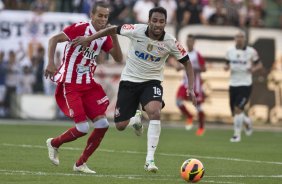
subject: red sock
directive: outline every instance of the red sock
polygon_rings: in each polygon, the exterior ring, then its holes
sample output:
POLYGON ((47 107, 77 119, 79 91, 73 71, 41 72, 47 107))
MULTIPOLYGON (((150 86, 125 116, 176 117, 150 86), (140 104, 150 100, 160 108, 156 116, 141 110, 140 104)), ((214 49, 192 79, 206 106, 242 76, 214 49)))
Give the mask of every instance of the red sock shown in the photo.
POLYGON ((190 118, 194 116, 187 110, 187 109, 184 105, 180 105, 182 106, 178 106, 180 110, 185 117, 190 118))
POLYGON ((205 115, 203 111, 199 111, 198 113, 199 123, 199 128, 204 128, 205 116, 205 115))
POLYGON ((102 140, 106 132, 107 132, 108 128, 96 128, 91 134, 88 139, 87 144, 82 154, 76 163, 76 166, 79 166, 86 162, 87 162, 88 159, 98 147, 102 140))
POLYGON ((71 128, 59 136, 55 138, 51 141, 51 145, 56 148, 58 148, 64 143, 73 141, 80 137, 84 136, 85 135, 87 134, 85 133, 80 132, 75 128, 77 127, 73 127, 71 128))

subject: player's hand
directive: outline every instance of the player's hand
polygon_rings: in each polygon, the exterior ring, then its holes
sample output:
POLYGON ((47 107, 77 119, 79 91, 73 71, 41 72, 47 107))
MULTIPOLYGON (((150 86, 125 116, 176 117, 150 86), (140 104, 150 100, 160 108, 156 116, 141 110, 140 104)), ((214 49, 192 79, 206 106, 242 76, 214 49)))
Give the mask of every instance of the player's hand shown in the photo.
POLYGON ((82 47, 83 52, 84 51, 88 45, 89 45, 91 41, 90 41, 86 38, 89 38, 84 36, 80 36, 76 38, 72 41, 73 46, 75 47, 79 45, 83 46, 82 47))
POLYGON ((44 75, 46 79, 50 78, 52 81, 57 70, 54 64, 48 64, 44 72, 44 75))
POLYGON ((196 96, 194 92, 194 90, 187 90, 187 96, 189 96, 190 97, 192 102, 195 107, 197 106, 197 101, 196 96))

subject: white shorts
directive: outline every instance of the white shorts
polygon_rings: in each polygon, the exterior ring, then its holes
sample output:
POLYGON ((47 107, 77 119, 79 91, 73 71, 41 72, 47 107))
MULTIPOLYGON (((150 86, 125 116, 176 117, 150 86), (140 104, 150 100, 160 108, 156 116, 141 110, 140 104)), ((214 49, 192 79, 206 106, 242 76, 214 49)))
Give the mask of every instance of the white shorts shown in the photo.
POLYGON ((6 94, 6 86, 2 85, 0 85, 0 102, 4 102, 4 101, 6 94))

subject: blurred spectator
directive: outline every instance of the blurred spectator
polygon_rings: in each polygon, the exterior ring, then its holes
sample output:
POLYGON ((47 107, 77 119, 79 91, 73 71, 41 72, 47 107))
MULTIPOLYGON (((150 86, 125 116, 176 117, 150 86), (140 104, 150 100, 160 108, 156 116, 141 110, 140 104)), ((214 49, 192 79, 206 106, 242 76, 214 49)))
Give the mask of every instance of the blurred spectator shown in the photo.
POLYGON ((244 17, 242 13, 243 7, 243 3, 242 1, 234 0, 225 0, 224 2, 224 6, 226 10, 227 21, 228 25, 234 25, 232 26, 242 27, 244 24, 244 17))
POLYGON ((179 29, 183 26, 187 24, 185 23, 189 21, 184 19, 188 17, 184 17, 184 15, 187 10, 189 5, 187 1, 185 0, 177 0, 177 9, 176 14, 177 26, 178 24, 177 29, 179 29))
POLYGON ((261 27, 265 24, 263 22, 263 18, 264 12, 262 10, 261 4, 256 4, 256 2, 251 0, 249 0, 246 8, 245 6, 242 11, 243 12, 244 20, 244 24, 242 24, 246 26, 257 27, 261 27))
POLYGON ((148 21, 149 14, 149 10, 155 7, 154 1, 153 3, 151 0, 140 0, 136 2, 133 8, 133 12, 135 19, 137 23, 147 23, 148 21))
POLYGON ((122 24, 131 22, 129 14, 130 12, 129 2, 125 3, 127 2, 123 0, 111 0, 111 11, 110 15, 109 20, 110 23, 116 25, 120 25, 122 24))
POLYGON ((39 15, 49 10, 49 5, 48 0, 38 0, 34 1, 31 5, 31 10, 35 12, 35 13, 39 15))
POLYGON ((3 0, 0 0, 0 11, 4 9, 5 7, 3 2, 1 1, 3 0))
POLYGON ((222 5, 221 3, 217 2, 215 6, 216 6, 216 10, 214 14, 212 14, 210 18, 208 20, 209 24, 212 25, 226 25, 227 23, 227 19, 225 10, 222 5))
POLYGON ((23 59, 25 55, 23 50, 19 50, 21 51, 19 52, 10 51, 9 54, 8 62, 7 66, 6 81, 5 81, 7 89, 5 100, 5 106, 8 114, 6 115, 10 116, 11 104, 11 100, 13 96, 16 92, 16 87, 17 89, 19 79, 19 75, 21 71, 20 69, 21 69, 20 63, 23 59), (19 53, 22 52, 22 56, 15 54, 21 54, 19 53))
POLYGON ((32 94, 33 92, 33 91, 32 87, 35 82, 35 78, 34 74, 33 74, 30 66, 26 65, 22 67, 22 72, 20 74, 18 81, 17 89, 17 94, 32 94))
POLYGON ((61 1, 60 4, 60 11, 63 12, 72 12, 73 10, 73 0, 59 0, 61 1))
POLYGON ((185 11, 184 16, 184 21, 185 19, 184 25, 199 24, 205 24, 207 23, 202 13, 203 9, 202 5, 200 4, 198 0, 189 0, 189 2, 188 9, 185 11))
POLYGON ((6 87, 5 83, 6 77, 7 67, 7 63, 4 59, 4 53, 2 50, 0 53, 0 117, 4 117, 6 113, 5 112, 4 100, 6 95, 6 87))
POLYGON ((266 6, 265 13, 266 13, 264 21, 265 25, 268 27, 282 28, 282 0, 274 0, 270 1, 266 1, 266 6))
POLYGON ((166 9, 167 11, 167 24, 175 24, 176 13, 177 5, 175 1, 176 0, 160 0, 159 5, 160 6, 166 9))
MULTIPOLYGON (((34 94, 35 93, 42 93, 44 92, 43 83, 43 77, 44 63, 44 59, 45 51, 43 47, 39 47, 37 51, 37 55, 32 58, 33 74, 34 72, 35 80, 33 87, 34 94)), ((31 79, 30 81, 32 81, 31 79)))
MULTIPOLYGON (((209 20, 209 19, 211 16, 212 15, 215 13, 216 9, 215 4, 218 3, 218 0, 211 0, 213 1, 208 1, 208 4, 204 5, 203 8, 203 13, 202 13, 205 20, 209 20)), ((203 1, 202 4, 203 6, 203 1)))

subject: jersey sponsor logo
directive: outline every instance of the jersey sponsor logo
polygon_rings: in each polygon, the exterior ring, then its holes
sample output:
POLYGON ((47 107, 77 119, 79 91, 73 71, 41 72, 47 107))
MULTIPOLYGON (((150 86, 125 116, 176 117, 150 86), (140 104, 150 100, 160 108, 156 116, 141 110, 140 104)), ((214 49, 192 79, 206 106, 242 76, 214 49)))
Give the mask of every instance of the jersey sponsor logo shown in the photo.
POLYGON ((140 59, 147 61, 155 62, 159 62, 161 59, 161 57, 156 57, 147 53, 139 52, 140 51, 135 51, 135 55, 140 59))
POLYGON ((85 66, 81 64, 77 64, 77 71, 76 69, 77 73, 82 74, 90 72, 90 67, 89 66, 85 66))
MULTIPOLYGON (((90 49, 88 46, 83 52, 83 57, 87 59, 94 60, 95 60, 97 56, 96 51, 97 50, 90 50, 90 49)), ((81 46, 78 52, 82 52, 82 48, 84 47, 81 46)))
POLYGON ((122 29, 127 30, 133 30, 134 29, 134 25, 130 24, 124 24, 122 27, 122 29))
POLYGON ((237 64, 246 65, 247 63, 247 61, 237 60, 232 60, 231 63, 233 64, 237 64))
POLYGON ((176 46, 179 51, 180 52, 182 56, 186 55, 186 52, 182 45, 177 41, 175 41, 176 46))

